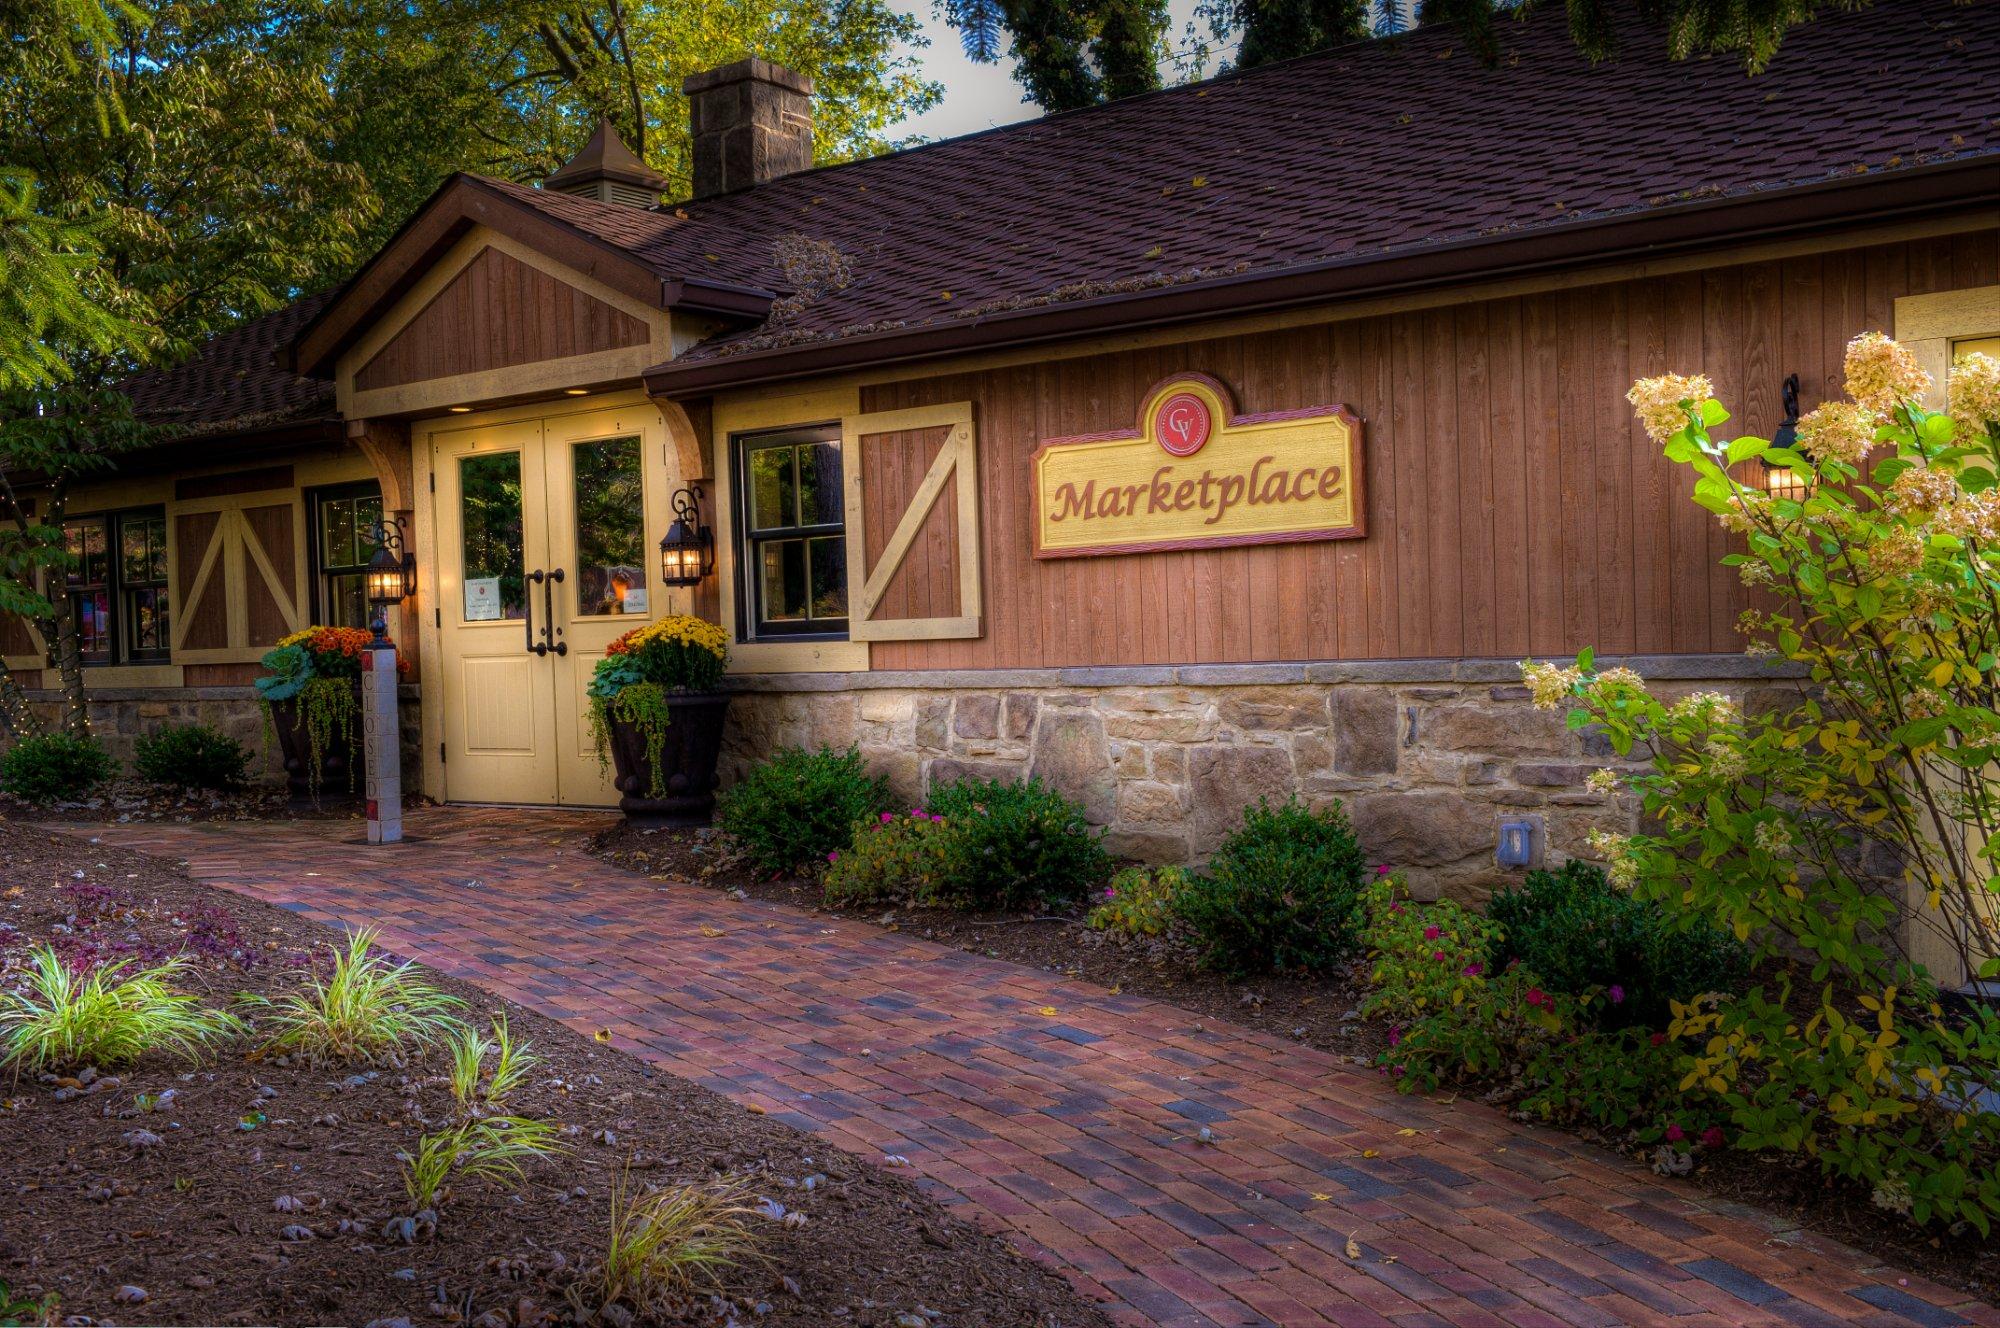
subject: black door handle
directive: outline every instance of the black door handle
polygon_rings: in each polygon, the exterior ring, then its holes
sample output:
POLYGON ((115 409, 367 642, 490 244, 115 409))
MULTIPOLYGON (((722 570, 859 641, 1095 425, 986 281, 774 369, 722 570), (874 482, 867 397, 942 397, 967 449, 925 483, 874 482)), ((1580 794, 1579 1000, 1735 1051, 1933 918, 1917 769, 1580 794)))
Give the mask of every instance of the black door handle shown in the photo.
MULTIPOLYGON (((533 599, 532 590, 524 591, 524 620, 527 648, 530 652, 542 657, 548 653, 549 647, 545 644, 535 640, 535 630, 533 620, 533 599)), ((526 580, 532 584, 545 582, 545 574, 540 568, 528 575, 526 580)))
MULTIPOLYGON (((566 580, 564 569, 557 568, 549 571, 544 582, 545 597, 545 614, 548 624, 544 632, 545 637, 553 638, 560 635, 554 595, 554 586, 566 580)), ((552 645, 544 647, 559 656, 567 656, 568 650, 566 641, 554 641, 552 645)))

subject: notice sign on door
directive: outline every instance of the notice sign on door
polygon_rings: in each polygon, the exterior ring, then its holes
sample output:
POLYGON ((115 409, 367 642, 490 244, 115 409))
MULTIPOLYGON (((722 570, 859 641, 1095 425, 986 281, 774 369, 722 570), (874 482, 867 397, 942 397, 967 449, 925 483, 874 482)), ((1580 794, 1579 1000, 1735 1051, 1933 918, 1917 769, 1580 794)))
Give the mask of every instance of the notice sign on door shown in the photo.
POLYGON ((1204 375, 1179 375, 1156 386, 1143 400, 1136 430, 1046 440, 1033 456, 1036 501, 1035 556, 1057 558, 1261 543, 1354 538, 1364 534, 1360 421, 1342 405, 1238 416, 1226 386, 1204 375))
POLYGON ((464 620, 468 622, 500 620, 503 616, 500 592, 500 578, 468 578, 463 582, 464 620))

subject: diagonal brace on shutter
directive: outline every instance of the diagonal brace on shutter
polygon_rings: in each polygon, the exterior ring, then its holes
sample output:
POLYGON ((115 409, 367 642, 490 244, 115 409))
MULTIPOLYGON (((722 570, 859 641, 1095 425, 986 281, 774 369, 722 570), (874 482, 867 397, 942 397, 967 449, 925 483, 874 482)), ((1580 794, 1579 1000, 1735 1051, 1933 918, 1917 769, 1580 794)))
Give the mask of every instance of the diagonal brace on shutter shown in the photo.
POLYGON ((975 638, 982 633, 976 438, 969 401, 856 416, 842 420, 849 576, 851 585, 859 579, 859 590, 850 590, 849 635, 854 641, 975 638), (879 619, 873 614, 909 555, 947 483, 956 478, 955 518, 958 555, 958 614, 944 617, 879 619), (941 427, 950 430, 872 567, 867 564, 863 494, 867 480, 862 438, 941 427))

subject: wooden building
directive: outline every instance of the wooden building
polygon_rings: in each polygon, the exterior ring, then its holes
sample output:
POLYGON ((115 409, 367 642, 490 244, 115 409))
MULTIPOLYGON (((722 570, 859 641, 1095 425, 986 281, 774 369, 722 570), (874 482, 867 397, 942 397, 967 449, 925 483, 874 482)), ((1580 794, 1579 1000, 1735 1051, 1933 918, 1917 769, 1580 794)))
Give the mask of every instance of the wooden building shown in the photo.
MULTIPOLYGON (((1727 59, 1665 60, 1658 33, 1629 24, 1620 60, 1593 66, 1574 53, 1556 9, 1502 25, 1499 64, 1481 68, 1448 31, 1426 31, 846 165, 810 170, 811 85, 754 59, 694 78, 695 197, 660 203, 657 179, 606 131, 543 188, 456 176, 346 285, 219 338, 191 363, 132 385, 148 413, 181 412, 180 437, 72 506, 91 622, 92 693, 117 733, 202 707, 247 709, 255 658, 305 621, 354 621, 355 534, 378 508, 406 522, 419 571, 395 634, 419 662, 411 712, 422 790, 451 802, 607 803, 584 723, 583 685, 605 642, 637 618, 687 608, 719 619, 733 638, 733 764, 783 743, 856 744, 912 798, 949 774, 1039 774, 1080 798, 1120 851, 1157 860, 1200 857, 1259 794, 1346 800, 1372 853, 1447 886, 1489 883, 1499 820, 1536 820, 1544 853, 1579 851, 1585 830, 1631 814, 1580 789, 1598 754, 1524 705, 1515 661, 1594 647, 1673 685, 1763 686, 1734 629, 1747 594, 1720 561, 1728 543, 1629 415, 1630 380, 1667 369, 1709 373, 1746 433, 1777 427, 1790 374, 1806 407, 1837 390, 1844 342, 1875 327, 1914 343, 1942 375, 1950 351, 2000 334, 2000 4, 1910 0, 1806 24, 1758 78, 1727 59), (716 574, 689 592, 659 586, 656 547, 686 486, 716 534, 716 574)), ((16 631, 6 663, 32 681, 36 646, 16 631)))

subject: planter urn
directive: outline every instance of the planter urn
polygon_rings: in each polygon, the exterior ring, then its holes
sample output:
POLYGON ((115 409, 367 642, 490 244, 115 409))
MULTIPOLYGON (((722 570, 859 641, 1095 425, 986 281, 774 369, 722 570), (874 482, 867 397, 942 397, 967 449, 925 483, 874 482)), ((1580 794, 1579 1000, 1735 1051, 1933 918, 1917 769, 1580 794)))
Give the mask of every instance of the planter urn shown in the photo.
POLYGON ((609 746, 620 809, 630 823, 644 827, 695 828, 710 825, 715 801, 717 767, 730 695, 722 693, 688 693, 670 696, 668 703, 669 719, 660 756, 658 790, 661 796, 655 797, 654 773, 647 760, 645 736, 637 727, 613 717, 607 719, 609 746))
POLYGON ((359 687, 357 682, 355 715, 351 735, 333 734, 320 754, 315 773, 310 740, 301 703, 297 697, 269 703, 270 718, 277 738, 290 797, 295 807, 350 801, 362 797, 362 737, 360 721, 359 687))

